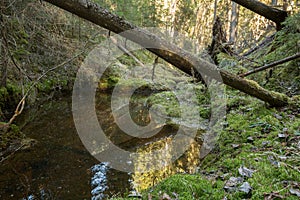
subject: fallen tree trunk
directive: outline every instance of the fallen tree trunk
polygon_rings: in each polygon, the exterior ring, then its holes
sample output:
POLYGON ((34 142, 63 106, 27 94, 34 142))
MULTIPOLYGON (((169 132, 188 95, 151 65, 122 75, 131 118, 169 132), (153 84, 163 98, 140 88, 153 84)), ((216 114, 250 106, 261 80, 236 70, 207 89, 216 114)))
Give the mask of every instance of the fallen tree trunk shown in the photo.
MULTIPOLYGON (((111 13, 98 5, 87 0, 44 0, 50 3, 81 17, 113 32, 118 33, 129 30, 134 30, 121 35, 124 37, 144 47, 151 46, 148 50, 165 60, 186 73, 191 75, 199 70, 205 75, 210 74, 214 74, 217 67, 214 65, 204 60, 198 58, 186 51, 160 38, 149 32, 137 27, 125 20, 111 13)), ((283 106, 288 104, 288 97, 282 94, 269 91, 261 87, 253 81, 248 81, 226 71, 220 69, 219 73, 223 80, 222 80, 226 85, 230 86, 266 102, 273 106, 283 106)), ((213 78, 219 79, 216 77, 210 77, 213 78)))
POLYGON ((277 29, 278 30, 280 30, 282 27, 281 23, 284 21, 287 16, 288 16, 286 11, 280 10, 269 6, 256 0, 231 0, 242 6, 272 21, 276 23, 277 29))

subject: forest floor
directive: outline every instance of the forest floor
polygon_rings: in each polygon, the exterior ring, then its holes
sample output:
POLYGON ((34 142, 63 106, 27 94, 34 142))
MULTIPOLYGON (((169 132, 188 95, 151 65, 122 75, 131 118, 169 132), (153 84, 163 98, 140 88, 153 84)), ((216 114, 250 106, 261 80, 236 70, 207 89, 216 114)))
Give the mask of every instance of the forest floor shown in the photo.
MULTIPOLYGON (((202 160, 197 173, 193 174, 176 174, 164 180, 153 187, 141 192, 143 199, 255 199, 299 199, 300 191, 300 108, 296 107, 271 108, 263 102, 228 88, 226 92, 227 100, 226 121, 223 125, 223 129, 219 133, 218 143, 212 152, 202 160)), ((247 57, 248 61, 252 59, 261 64, 268 63, 294 54, 299 52, 300 30, 299 25, 300 13, 293 18, 289 18, 286 23, 286 28, 276 34, 275 40, 269 45, 259 50, 247 57)), ((273 71, 272 77, 268 71, 250 77, 268 89, 284 93, 290 96, 299 95, 300 82, 299 67, 299 61, 295 60, 285 64, 273 71)), ((51 99, 54 94, 61 94, 62 89, 70 92, 77 68, 70 69, 60 69, 45 77, 36 86, 28 100, 29 104, 40 103, 45 99, 51 99)), ((11 125, 4 135, 0 131, 0 157, 5 158, 13 152, 22 147, 29 147, 34 142, 24 136, 17 125, 11 125)), ((9 83, 7 88, 0 90, 1 121, 5 121, 14 113, 15 106, 22 95, 21 89, 17 84, 9 83)), ((237 74, 259 66, 253 66, 253 62, 248 63, 221 53, 218 57, 219 61, 219 67, 237 74)), ((37 73, 42 71, 39 67, 46 63, 49 68, 56 66, 51 59, 58 56, 61 63, 70 55, 55 55, 51 56, 40 55, 40 62, 31 68, 37 73), (46 56, 48 60, 44 60, 46 56)), ((167 83, 162 82, 162 87, 156 89, 161 91, 164 97, 172 98, 171 94, 165 91, 164 84, 168 87, 186 82, 188 78, 180 80, 176 78, 167 83)), ((114 84, 118 82, 118 77, 108 75, 107 79, 99 85, 100 89, 108 89, 114 84)), ((177 116, 177 104, 168 103, 165 108, 170 108, 167 114, 177 116)), ((62 48, 57 45, 57 51, 74 53, 76 48, 62 48)), ((199 112, 202 117, 209 117, 209 108, 200 108, 199 112)), ((203 93, 197 95, 202 103, 206 104, 208 99, 203 93)), ((58 39, 57 44, 66 44, 68 42, 58 39)), ((165 81, 165 75, 161 75, 160 80, 165 81)), ((123 65, 128 64, 129 60, 123 60, 123 65)), ((23 35, 26 40, 30 39, 27 35, 23 35)), ((33 43, 37 41, 30 41, 25 43, 33 43)), ((152 63, 154 57, 150 57, 152 63)), ((3 123, 0 127, 3 131, 3 123)), ((143 70, 139 71, 145 74, 143 70)))
POLYGON ((220 134, 217 146, 210 154, 203 159, 199 168, 199 172, 193 175, 181 174, 174 175, 148 190, 143 192, 143 197, 150 199, 247 199, 298 199, 300 194, 300 170, 299 166, 300 160, 300 111, 288 108, 289 107, 277 109, 273 108, 269 108, 263 103, 250 97, 245 96, 234 91, 229 92, 236 95, 228 100, 228 111, 224 128, 220 134))
MULTIPOLYGON (((220 132, 217 144, 213 151, 202 160, 197 173, 191 175, 185 174, 177 174, 170 177, 145 191, 141 192, 143 199, 261 199, 271 200, 276 199, 299 199, 300 195, 300 113, 299 99, 294 98, 298 106, 288 106, 280 108, 272 108, 257 99, 248 96, 238 91, 227 88, 226 94, 227 100, 226 122, 220 132)), ((219 67, 237 74, 243 73, 256 66, 271 62, 299 52, 300 30, 299 23, 300 13, 286 20, 284 29, 276 33, 275 38, 272 42, 260 48, 245 58, 232 56, 222 53, 218 54, 219 67)), ((299 64, 299 59, 284 64, 269 70, 250 76, 251 79, 268 89, 280 92, 296 97, 300 93, 299 64)), ((203 99, 203 93, 198 95, 198 99, 203 104, 207 103, 207 96, 203 99)), ((206 110, 199 110, 203 117, 210 115, 206 110)), ((174 108, 175 104, 171 103, 165 106, 174 108)))

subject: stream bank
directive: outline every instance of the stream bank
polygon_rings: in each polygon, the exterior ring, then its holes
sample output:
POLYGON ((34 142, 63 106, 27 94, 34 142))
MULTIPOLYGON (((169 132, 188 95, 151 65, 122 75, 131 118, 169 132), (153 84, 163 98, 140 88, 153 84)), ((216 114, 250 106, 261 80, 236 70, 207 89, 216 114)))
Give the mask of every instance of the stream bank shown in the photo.
MULTIPOLYGON (((125 197, 134 191, 141 191, 159 182, 172 174, 179 173, 193 173, 197 170, 197 166, 199 162, 199 152, 201 141, 193 143, 186 153, 177 162, 163 170, 159 170, 147 173, 129 173, 122 172, 112 169, 104 163, 99 162, 85 149, 76 131, 72 117, 70 97, 63 97, 48 101, 43 104, 24 112, 22 116, 18 119, 17 123, 22 125, 24 120, 33 119, 23 127, 22 132, 34 142, 18 151, 1 163, 0 171, 1 189, 0 194, 2 199, 29 199, 33 198, 56 199, 58 198, 67 199, 71 197, 77 199, 106 198, 121 195, 125 197)), ((175 126, 167 126, 161 131, 159 135, 154 137, 149 140, 139 140, 125 135, 113 122, 113 118, 109 108, 110 102, 110 95, 106 93, 101 92, 97 95, 99 98, 96 104, 99 122, 107 134, 109 138, 121 147, 128 150, 144 153, 160 148, 168 144, 177 130, 175 126)), ((144 104, 143 97, 136 96, 131 106, 131 112, 134 120, 140 123, 145 123, 144 104)))

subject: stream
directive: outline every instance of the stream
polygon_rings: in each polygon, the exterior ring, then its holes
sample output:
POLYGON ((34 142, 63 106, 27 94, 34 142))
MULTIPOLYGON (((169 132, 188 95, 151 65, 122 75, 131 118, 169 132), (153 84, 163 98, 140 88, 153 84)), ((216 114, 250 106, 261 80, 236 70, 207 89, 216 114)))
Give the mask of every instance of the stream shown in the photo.
MULTIPOLYGON (((128 173, 115 170, 109 167, 107 163, 102 163, 93 157, 84 147, 78 135, 73 121, 71 97, 61 97, 61 98, 49 101, 37 108, 31 108, 24 112, 18 123, 21 124, 29 121, 22 130, 28 138, 34 139, 34 144, 28 148, 24 148, 16 152, 6 160, 1 163, 0 168, 0 199, 103 199, 120 195, 125 196, 150 187, 174 173, 194 173, 199 162, 199 155, 200 143, 193 142, 189 149, 174 164, 163 169, 144 173, 128 173)), ((173 126, 165 126, 156 136, 145 139, 138 139, 125 134, 115 125, 110 108, 110 95, 106 93, 99 93, 97 100, 96 107, 98 120, 107 135, 113 143, 124 149, 132 151, 149 151, 160 147, 168 143, 176 133, 177 128, 173 126)), ((130 105, 130 112, 133 119, 137 124, 145 125, 149 122, 148 112, 143 105, 143 103, 135 102, 130 105)))

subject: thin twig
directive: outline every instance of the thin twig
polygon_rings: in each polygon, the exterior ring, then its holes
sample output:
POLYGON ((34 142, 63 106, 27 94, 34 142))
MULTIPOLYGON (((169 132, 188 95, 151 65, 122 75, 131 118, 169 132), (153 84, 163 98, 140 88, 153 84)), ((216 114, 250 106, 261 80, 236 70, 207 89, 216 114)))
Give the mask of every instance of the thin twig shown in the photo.
POLYGON ((300 57, 300 53, 298 53, 292 56, 287 57, 281 60, 276 61, 272 63, 266 65, 255 69, 243 74, 239 75, 241 77, 245 77, 249 75, 257 72, 262 71, 269 68, 276 66, 280 64, 282 64, 289 61, 296 59, 300 57))
POLYGON ((258 64, 262 64, 252 59, 250 59, 244 56, 242 56, 237 53, 233 51, 232 50, 232 54, 238 58, 239 59, 247 60, 247 61, 258 64))
MULTIPOLYGON (((52 68, 51 68, 45 72, 39 77, 34 81, 34 82, 29 88, 25 94, 24 97, 27 97, 29 93, 36 85, 39 81, 42 78, 50 72, 55 70, 56 69, 61 67, 72 61, 76 58, 83 54, 84 53, 85 53, 87 45, 88 45, 90 41, 91 42, 92 39, 88 40, 85 44, 84 43, 83 50, 78 53, 74 56, 58 65, 52 68)), ((95 38, 95 37, 100 34, 98 33, 97 33, 91 38, 95 38)))
MULTIPOLYGON (((26 97, 28 96, 30 91, 36 86, 40 79, 41 79, 50 72, 55 70, 56 69, 61 67, 72 61, 79 56, 83 54, 86 50, 85 50, 87 45, 90 41, 89 39, 85 44, 83 50, 74 56, 67 60, 56 66, 51 68, 45 72, 34 81, 26 92, 23 96, 18 105, 13 116, 10 120, 8 120, 10 121, 3 126, 8 126, 14 121, 17 116, 21 114, 24 108, 25 102, 26 97)), ((99 34, 97 32, 94 37, 95 37, 99 34)))
POLYGON ((9 56, 12 62, 17 69, 31 81, 33 80, 25 73, 25 71, 20 67, 19 67, 14 58, 9 48, 9 45, 6 37, 4 32, 5 28, 1 28, 1 35, 2 37, 6 48, 9 56))
POLYGON ((156 57, 154 63, 153 62, 152 76, 152 82, 154 79, 155 73, 155 69, 158 63, 158 61, 159 57, 156 57))
POLYGON ((247 52, 243 54, 243 56, 247 56, 249 55, 260 48, 264 47, 265 46, 270 44, 275 37, 275 34, 270 35, 272 36, 267 37, 258 45, 251 49, 247 52))
POLYGON ((76 58, 81 55, 86 51, 84 50, 82 51, 69 59, 56 66, 52 68, 51 68, 45 72, 39 77, 34 81, 34 82, 29 88, 25 94, 24 97, 27 97, 29 93, 36 85, 39 81, 41 79, 50 72, 55 70, 56 69, 61 67, 72 61, 76 58))
POLYGON ((8 155, 6 157, 2 157, 0 160, 0 164, 1 163, 9 158, 22 148, 24 147, 24 144, 23 144, 20 146, 8 155))
POLYGON ((7 9, 13 5, 16 1, 17 0, 13 0, 15 1, 12 1, 9 5, 4 8, 7 9))

